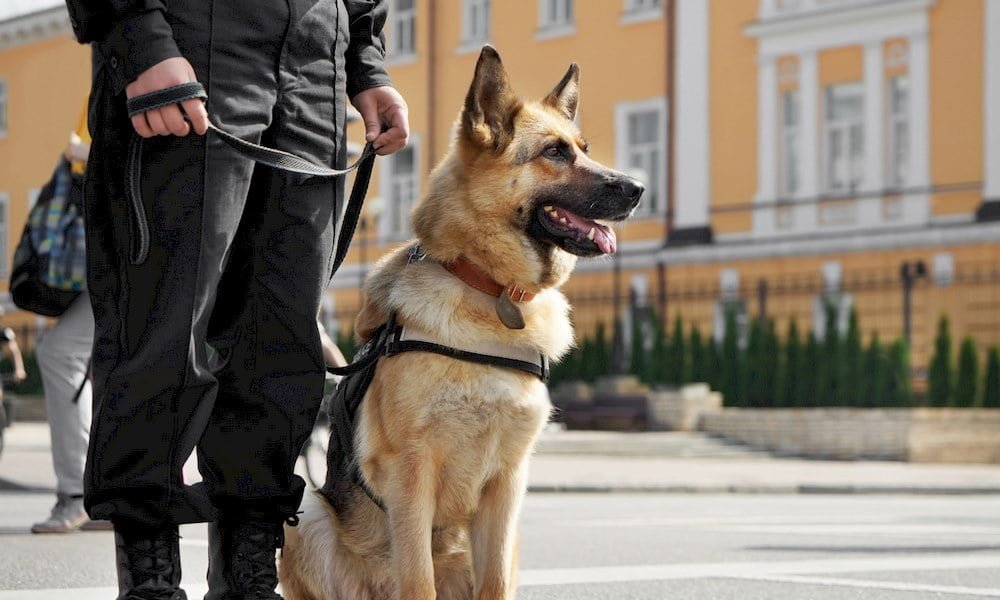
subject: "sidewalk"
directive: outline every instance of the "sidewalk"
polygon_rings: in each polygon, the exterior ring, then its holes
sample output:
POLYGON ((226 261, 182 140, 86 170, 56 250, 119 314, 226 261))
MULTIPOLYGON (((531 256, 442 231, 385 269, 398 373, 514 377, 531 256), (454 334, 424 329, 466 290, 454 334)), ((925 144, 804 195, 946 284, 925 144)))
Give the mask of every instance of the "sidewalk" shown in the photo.
MULTIPOLYGON (((612 492, 810 494, 1000 494, 1000 465, 954 465, 867 461, 859 462, 825 461, 778 458, 725 444, 698 434, 682 433, 630 433, 549 431, 544 434, 531 461, 529 487, 532 492, 612 492)), ((0 458, 0 491, 50 492, 56 485, 50 459, 48 429, 44 423, 18 422, 6 431, 7 446, 0 458)), ((198 476, 190 461, 185 470, 190 481, 198 476)))

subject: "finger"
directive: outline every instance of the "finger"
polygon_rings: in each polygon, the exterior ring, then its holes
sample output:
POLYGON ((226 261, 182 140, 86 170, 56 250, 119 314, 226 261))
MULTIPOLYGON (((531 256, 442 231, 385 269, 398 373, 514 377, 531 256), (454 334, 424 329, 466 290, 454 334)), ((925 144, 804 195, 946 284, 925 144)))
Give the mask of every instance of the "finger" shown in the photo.
POLYGON ((134 130, 142 137, 147 138, 153 137, 155 134, 149 126, 145 113, 140 113, 131 118, 134 130))
POLYGON ((182 104, 185 113, 188 117, 195 132, 199 135, 203 135, 207 132, 209 122, 206 108, 204 102, 200 99, 197 98, 185 101, 182 104))
POLYGON ((374 106, 366 105, 362 107, 357 107, 365 125, 366 133, 365 139, 369 142, 376 140, 381 130, 381 125, 379 116, 377 110, 374 106))
POLYGON ((190 131, 190 127, 184 119, 180 109, 177 105, 170 105, 160 108, 161 115, 168 129, 173 135, 182 137, 187 135, 190 131))
POLYGON ((374 142, 375 147, 379 150, 386 150, 390 152, 394 152, 405 147, 408 139, 407 133, 402 129, 395 127, 381 133, 374 142))
POLYGON ((388 141, 382 144, 375 143, 376 152, 378 155, 385 156, 402 150, 406 145, 405 141, 399 139, 388 141))
POLYGON ((165 123, 158 108, 145 113, 150 126, 154 133, 161 136, 166 136, 171 134, 165 123))

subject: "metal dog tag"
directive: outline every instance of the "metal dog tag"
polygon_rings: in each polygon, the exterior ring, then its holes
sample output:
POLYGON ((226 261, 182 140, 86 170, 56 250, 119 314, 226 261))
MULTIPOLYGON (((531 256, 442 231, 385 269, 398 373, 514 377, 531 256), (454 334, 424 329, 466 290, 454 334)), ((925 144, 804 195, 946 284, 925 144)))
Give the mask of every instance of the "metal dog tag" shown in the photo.
POLYGON ((496 314, 502 323, 509 329, 525 329, 525 322, 523 316, 520 310, 505 290, 498 298, 495 307, 496 314))

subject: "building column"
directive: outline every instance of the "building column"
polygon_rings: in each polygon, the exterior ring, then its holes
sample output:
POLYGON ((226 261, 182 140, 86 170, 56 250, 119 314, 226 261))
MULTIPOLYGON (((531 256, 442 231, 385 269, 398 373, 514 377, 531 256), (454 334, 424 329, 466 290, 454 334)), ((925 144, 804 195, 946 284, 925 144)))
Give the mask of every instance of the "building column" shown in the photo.
MULTIPOLYGON (((908 37, 910 92, 910 115, 909 123, 911 139, 910 175, 908 186, 920 189, 931 186, 930 140, 929 77, 929 53, 927 32, 908 37)), ((925 224, 929 222, 931 214, 930 195, 927 191, 905 197, 903 203, 904 218, 908 223, 925 224)))
POLYGON ((885 150, 884 146, 885 120, 883 57, 883 45, 879 39, 866 44, 864 52, 864 84, 865 88, 864 107, 864 140, 865 172, 860 191, 863 197, 857 201, 858 219, 857 224, 863 227, 874 226, 881 223, 881 196, 878 192, 884 188, 885 150))
MULTIPOLYGON (((777 58, 772 56, 761 55, 758 60, 758 138, 757 159, 758 163, 756 204, 773 205, 777 198, 777 180, 778 176, 777 159, 777 128, 778 106, 777 83, 777 58)), ((765 208, 755 208, 752 215, 753 231, 755 235, 772 235, 775 230, 775 210, 773 206, 765 208)))
POLYGON ((820 194, 821 138, 820 134, 822 123, 820 111, 818 59, 815 51, 806 51, 799 55, 800 137, 801 148, 800 159, 799 197, 803 200, 795 209, 795 232, 812 231, 818 228, 818 198, 820 194))
POLYGON ((668 243, 709 243, 712 238, 709 215, 710 186, 709 149, 709 0, 677 0, 675 33, 677 37, 674 76, 675 114, 681 116, 671 125, 676 133, 674 149, 674 174, 673 205, 674 211, 673 228, 668 234, 668 243))
POLYGON ((984 106, 985 110, 984 153, 985 158, 984 175, 983 203, 977 212, 977 219, 982 220, 1000 220, 1000 3, 993 0, 985 2, 985 26, 984 83, 985 93, 984 106))

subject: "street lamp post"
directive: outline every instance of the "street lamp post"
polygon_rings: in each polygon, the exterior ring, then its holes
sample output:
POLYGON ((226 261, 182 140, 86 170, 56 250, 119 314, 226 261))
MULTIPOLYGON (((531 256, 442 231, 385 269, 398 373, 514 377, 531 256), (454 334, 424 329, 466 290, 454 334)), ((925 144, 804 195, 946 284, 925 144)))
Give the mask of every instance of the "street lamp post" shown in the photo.
POLYGON ((912 291, 915 280, 926 277, 927 273, 925 262, 918 260, 913 262, 907 261, 903 262, 901 268, 901 276, 903 291, 903 337, 908 347, 911 347, 912 335, 912 320, 911 316, 912 310, 912 291))

